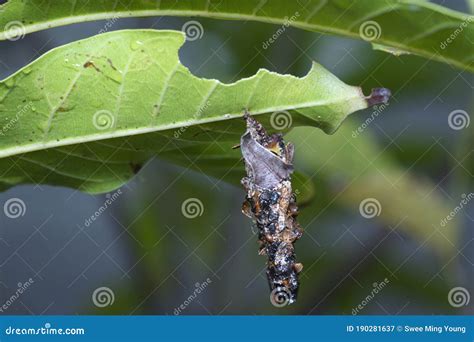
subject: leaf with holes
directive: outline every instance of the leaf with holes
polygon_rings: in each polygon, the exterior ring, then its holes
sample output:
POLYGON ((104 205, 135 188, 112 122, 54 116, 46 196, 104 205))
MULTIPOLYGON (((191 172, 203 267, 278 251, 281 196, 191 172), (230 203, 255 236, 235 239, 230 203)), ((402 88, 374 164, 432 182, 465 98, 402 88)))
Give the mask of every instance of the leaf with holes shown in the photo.
POLYGON ((121 185, 137 172, 146 160, 155 154, 183 165, 193 159, 191 166, 201 171, 230 178, 232 169, 239 160, 239 151, 231 149, 244 129, 242 117, 246 108, 278 130, 300 125, 310 125, 319 127, 328 133, 333 133, 349 113, 365 108, 370 104, 387 100, 388 93, 382 89, 365 98, 358 87, 348 86, 317 64, 302 78, 261 70, 254 76, 228 85, 215 80, 196 78, 179 62, 178 51, 186 38, 178 31, 130 30, 109 33, 73 43, 53 50, 0 83, 0 182, 3 187, 24 183, 43 183, 68 186, 91 192, 104 192, 121 185))

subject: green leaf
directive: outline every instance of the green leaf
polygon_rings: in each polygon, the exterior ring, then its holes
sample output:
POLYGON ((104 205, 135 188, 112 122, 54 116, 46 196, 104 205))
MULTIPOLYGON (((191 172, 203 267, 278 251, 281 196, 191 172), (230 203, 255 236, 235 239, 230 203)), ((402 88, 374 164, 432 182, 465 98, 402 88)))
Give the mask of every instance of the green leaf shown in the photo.
POLYGON ((466 0, 471 14, 474 13, 474 0, 466 0))
MULTIPOLYGON (((250 20, 295 27, 307 30, 325 32, 364 40, 453 65, 463 69, 474 71, 474 54, 471 43, 474 39, 473 17, 425 1, 415 0, 360 0, 356 1, 342 0, 300 0, 296 1, 280 0, 265 0, 261 1, 249 0, 204 0, 182 1, 172 0, 150 1, 129 1, 125 2, 104 0, 45 1, 41 0, 10 0, 1 8, 0 28, 6 28, 0 34, 0 40, 10 37, 20 37, 27 33, 68 24, 101 19, 112 19, 110 27, 116 19, 121 17, 170 15, 175 16, 201 16, 219 19, 250 20), (446 40, 453 34, 457 36, 447 45, 446 40)), ((108 30, 109 26, 105 25, 103 30, 108 30)))
POLYGON ((196 78, 179 62, 178 51, 185 40, 184 34, 175 31, 129 30, 100 35, 55 49, 0 83, 0 167, 3 171, 0 180, 2 188, 23 183, 63 185, 91 192, 104 192, 122 185, 151 157, 157 155, 181 164, 189 163, 200 172, 210 168, 219 175, 228 175, 226 169, 232 168, 240 158, 240 151, 232 149, 245 129, 242 117, 246 108, 269 127, 288 128, 290 120, 294 126, 313 125, 331 133, 335 131, 347 115, 384 99, 379 92, 366 99, 358 87, 348 86, 315 62, 306 77, 300 78, 261 70, 254 76, 227 85, 216 80, 196 78))

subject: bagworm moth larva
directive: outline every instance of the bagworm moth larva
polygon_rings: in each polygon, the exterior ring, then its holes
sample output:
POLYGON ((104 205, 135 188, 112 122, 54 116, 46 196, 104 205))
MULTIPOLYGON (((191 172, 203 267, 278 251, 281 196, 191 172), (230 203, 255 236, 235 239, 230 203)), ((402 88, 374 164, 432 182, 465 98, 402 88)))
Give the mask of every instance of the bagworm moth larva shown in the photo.
POLYGON ((244 160, 247 176, 242 179, 242 183, 247 193, 242 210, 244 214, 253 219, 257 227, 260 247, 259 254, 267 256, 267 268, 266 272, 271 292, 273 302, 289 304, 296 300, 299 285, 298 274, 302 269, 302 264, 296 262, 296 257, 294 249, 294 242, 302 236, 302 230, 296 220, 298 213, 296 198, 292 191, 291 178, 294 148, 291 143, 285 144, 281 134, 268 134, 262 125, 247 113, 244 117, 247 125, 247 130, 241 138, 240 146, 244 160))

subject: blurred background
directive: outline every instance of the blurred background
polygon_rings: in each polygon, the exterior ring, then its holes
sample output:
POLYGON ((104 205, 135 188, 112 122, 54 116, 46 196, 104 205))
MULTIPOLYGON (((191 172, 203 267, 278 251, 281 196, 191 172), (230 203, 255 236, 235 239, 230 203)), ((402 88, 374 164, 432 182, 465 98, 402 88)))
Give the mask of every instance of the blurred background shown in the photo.
MULTIPOLYGON (((203 38, 185 43, 180 53, 181 60, 195 75, 229 82, 254 75, 259 68, 302 76, 308 72, 312 60, 317 61, 348 84, 360 85, 367 95, 373 87, 388 87, 394 95, 387 106, 356 112, 332 137, 315 128, 295 128, 285 137, 296 144, 296 169, 308 176, 296 186, 302 202, 299 219, 306 232, 296 245, 298 260, 304 264, 298 302, 278 309, 270 303, 265 271, 265 257, 257 255, 256 230, 240 210, 245 194, 238 183, 230 184, 216 178, 154 158, 128 183, 115 192, 94 196, 71 189, 41 185, 18 186, 0 194, 0 205, 15 197, 25 202, 25 215, 14 219, 0 214, 0 302, 1 314, 157 314, 244 315, 265 314, 473 314, 474 288, 474 124, 454 130, 447 117, 454 111, 472 113, 474 76, 447 65, 414 56, 395 56, 374 50, 365 42, 288 28, 271 44, 264 44, 281 27, 250 22, 228 22, 197 18, 203 29, 203 38), (198 214, 187 214, 181 209, 192 198, 198 214), (111 203, 92 223, 87 219, 102 207, 108 198, 111 203), (21 287, 22 293, 11 300, 21 287)), ((108 22, 100 21, 68 26, 31 34, 16 42, 0 42, 0 79, 6 77, 54 47, 97 34, 108 22)), ((156 18, 114 20, 109 31, 129 28, 180 29, 190 18, 156 18)), ((437 3, 463 12, 468 12, 466 2, 452 0, 437 3)))

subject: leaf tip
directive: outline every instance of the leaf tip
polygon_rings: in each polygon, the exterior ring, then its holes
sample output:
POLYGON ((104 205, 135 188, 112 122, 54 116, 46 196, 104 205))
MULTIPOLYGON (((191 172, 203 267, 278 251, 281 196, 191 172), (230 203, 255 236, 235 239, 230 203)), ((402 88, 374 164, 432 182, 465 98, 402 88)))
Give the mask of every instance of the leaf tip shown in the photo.
POLYGON ((373 88, 370 95, 366 98, 367 103, 369 107, 382 103, 387 104, 392 94, 390 90, 386 88, 373 88))

